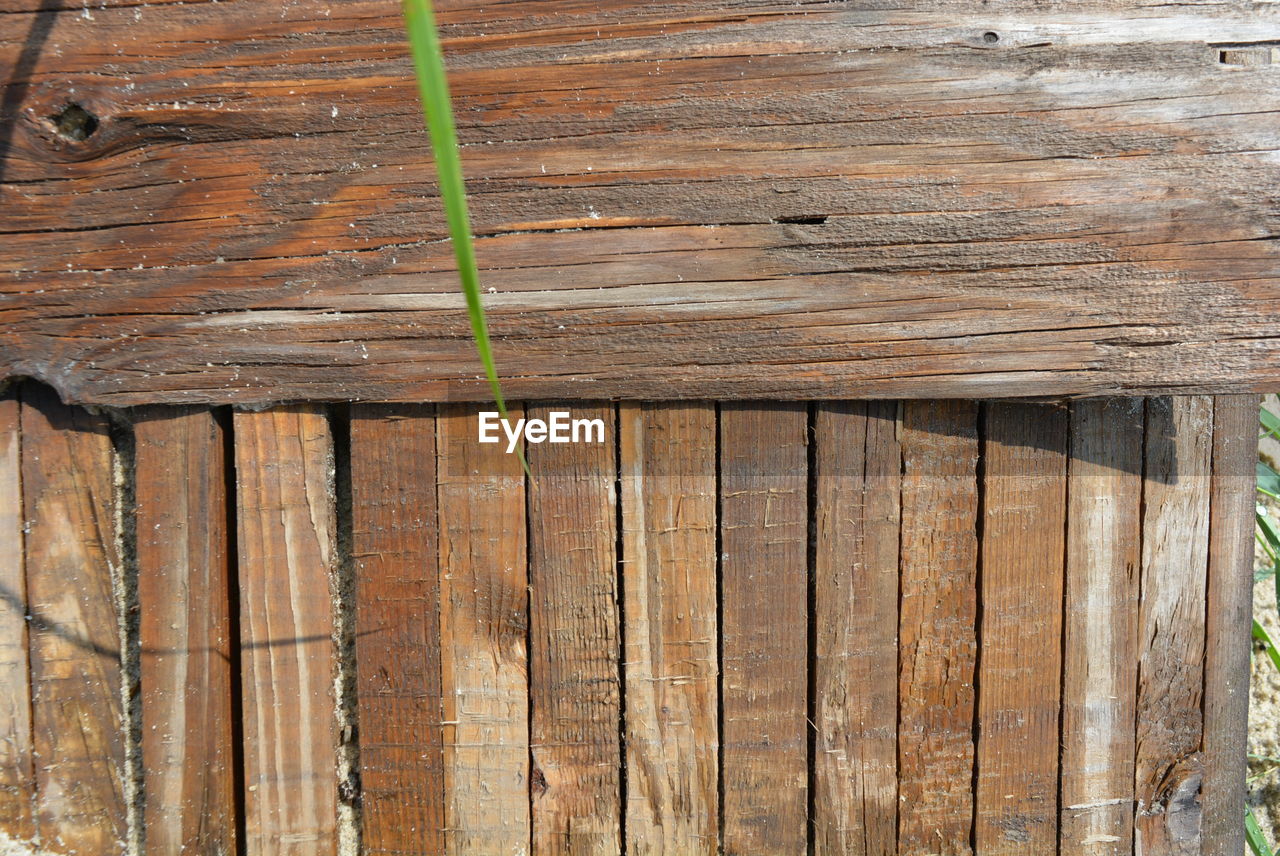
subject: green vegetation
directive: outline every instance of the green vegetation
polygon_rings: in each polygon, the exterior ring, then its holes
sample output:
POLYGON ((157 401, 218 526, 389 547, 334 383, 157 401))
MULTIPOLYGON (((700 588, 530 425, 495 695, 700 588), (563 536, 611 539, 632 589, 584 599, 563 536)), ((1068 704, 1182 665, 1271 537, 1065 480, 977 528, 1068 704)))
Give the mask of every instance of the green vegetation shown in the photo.
MULTIPOLYGON (((1255 572, 1255 581, 1273 580, 1277 588, 1277 603, 1280 603, 1280 529, 1263 506, 1259 505, 1256 516, 1256 537, 1266 556, 1269 567, 1263 568, 1255 572)), ((1264 835, 1251 809, 1246 805, 1245 827, 1247 844, 1255 856, 1275 856, 1264 835)), ((1257 491, 1262 495, 1280 501, 1280 474, 1265 461, 1259 460, 1257 464, 1257 491)), ((1263 625, 1255 617, 1252 627, 1253 636, 1276 669, 1280 671, 1280 650, 1263 625)), ((1261 407, 1260 412, 1260 423, 1263 435, 1280 440, 1280 417, 1261 407)))

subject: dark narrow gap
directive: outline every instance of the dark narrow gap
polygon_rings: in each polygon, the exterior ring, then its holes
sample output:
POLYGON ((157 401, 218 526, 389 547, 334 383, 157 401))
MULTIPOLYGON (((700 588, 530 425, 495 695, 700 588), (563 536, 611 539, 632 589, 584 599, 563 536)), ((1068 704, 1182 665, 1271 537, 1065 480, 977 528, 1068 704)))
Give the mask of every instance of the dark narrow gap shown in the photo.
MULTIPOLYGON (((1142 431, 1140 471, 1142 475, 1138 513, 1138 536, 1136 566, 1133 570, 1136 578, 1136 595, 1135 640, 1134 652, 1135 658, 1133 728, 1134 739, 1133 778, 1133 800, 1130 810, 1130 820, 1136 826, 1136 815, 1141 810, 1137 781, 1138 770, 1137 763, 1141 689, 1143 678, 1142 662, 1143 658, 1143 570, 1145 547, 1145 526, 1148 497, 1147 492, 1148 466, 1148 444, 1150 424, 1150 398, 1143 398, 1142 403, 1142 431)), ((1137 828, 1134 832, 1136 844, 1137 828)))
POLYGON ((724 664, 723 660, 724 638, 723 554, 722 511, 722 434, 721 403, 715 402, 715 420, 714 464, 715 470, 715 518, 714 522, 715 542, 716 609, 717 709, 717 730, 716 741, 718 745, 717 806, 717 853, 724 854, 725 802, 725 786, 724 695, 724 664))
MULTIPOLYGON (((27 657, 26 677, 28 694, 27 699, 27 726, 34 731, 36 719, 34 699, 36 688, 33 682, 33 671, 31 667, 33 660, 31 629, 32 614, 30 606, 30 581, 27 575, 28 567, 27 562, 26 523, 31 517, 27 510, 24 474, 22 418, 23 393, 30 381, 13 385, 13 396, 17 406, 15 433, 17 440, 17 485, 21 524, 17 527, 18 547, 17 559, 21 564, 22 591, 14 593, 15 597, 20 594, 23 614, 22 645, 27 657)), ((29 806, 32 832, 38 841, 39 830, 38 825, 39 788, 34 747, 33 743, 27 756, 30 791, 29 806)))
MULTIPOLYGON (((1208 468, 1203 474, 1207 494, 1205 506, 1206 516, 1206 548, 1204 586, 1204 614, 1202 618, 1203 639, 1200 662, 1201 683, 1199 704, 1201 731, 1200 753, 1205 751, 1206 701, 1208 686, 1209 629, 1211 625, 1211 611, 1212 585, 1214 581, 1212 555, 1213 545, 1214 477, 1217 473, 1218 458, 1215 453, 1217 432, 1217 396, 1208 396, 1209 406, 1209 445, 1208 468)), ((1203 780, 1196 793, 1203 795, 1203 780)))
POLYGON ((145 786, 141 753, 142 728, 140 614, 138 583, 136 508, 136 446, 133 428, 126 411, 110 408, 107 413, 108 434, 113 453, 117 495, 117 536, 119 540, 120 566, 112 584, 119 587, 114 593, 119 611, 117 618, 121 634, 120 669, 123 715, 126 728, 125 759, 125 786, 129 848, 136 853, 145 853, 145 786))
POLYGON ((359 852, 361 839, 361 793, 355 639, 356 579, 352 543, 353 533, 350 424, 350 407, 342 403, 325 409, 333 444, 333 482, 336 528, 336 547, 333 587, 335 598, 334 631, 337 659, 337 712, 340 726, 338 764, 339 842, 344 835, 355 836, 350 845, 354 852, 359 852), (342 809, 346 811, 345 825, 342 809))
POLYGON ((235 457, 233 412, 230 408, 218 408, 214 413, 223 431, 224 476, 226 517, 228 621, 228 646, 230 667, 231 717, 231 754, 236 848, 238 856, 247 854, 245 790, 246 785, 245 742, 243 711, 243 673, 240 618, 240 590, 238 574, 238 555, 237 482, 235 457))
POLYGON ((622 458, 622 418, 621 405, 615 401, 613 405, 614 421, 615 557, 615 618, 618 636, 617 645, 618 716, 619 826, 619 850, 624 853, 627 849, 627 792, 626 677, 625 569, 627 558, 624 553, 622 458))
MULTIPOLYGON (((532 535, 535 523, 532 510, 532 466, 528 445, 522 434, 520 452, 527 467, 521 470, 525 524, 525 574, 526 578, 524 612, 525 621, 526 721, 526 744, 529 787, 526 792, 528 805, 529 828, 528 852, 533 853, 535 838, 535 798, 546 789, 545 777, 537 764, 533 744, 535 694, 533 690, 533 674, 532 661, 534 649, 533 626, 533 593, 534 573, 532 535)), ((513 405, 523 410, 523 416, 529 419, 530 401, 513 405)))
MULTIPOLYGON (((898 534, 898 571, 897 575, 898 589, 895 639, 897 652, 897 672, 895 676, 895 708, 896 712, 895 755, 896 768, 895 773, 894 829, 895 839, 900 838, 902 819, 901 771, 903 766, 902 747, 902 705, 901 690, 902 656, 901 641, 903 597, 904 599, 902 563, 906 514, 905 504, 907 471, 905 446, 902 441, 905 433, 905 402, 900 400, 896 402, 895 423, 895 438, 897 442, 899 459, 898 512, 899 523, 898 534)), ((863 477, 864 504, 867 487, 867 470, 866 453, 868 439, 864 436, 863 477)))
POLYGON ((1064 506, 1062 559, 1061 563, 1062 585, 1062 595, 1060 609, 1058 728, 1058 772, 1055 783, 1055 821, 1058 831, 1058 848, 1062 850, 1063 842, 1061 821, 1063 814, 1063 800, 1062 783, 1064 778, 1067 698, 1067 677, 1066 673, 1067 655, 1069 586, 1070 580, 1068 572, 1070 556, 1071 514, 1071 478, 1074 467, 1073 447, 1075 403, 1069 403, 1066 407, 1065 453, 1063 502, 1064 506))
POLYGON ((983 655, 982 632, 984 609, 982 594, 984 569, 983 562, 986 504, 986 488, 985 481, 988 446, 988 430, 989 402, 983 401, 978 404, 977 425, 978 454, 975 471, 975 485, 976 493, 974 594, 975 606, 974 629, 975 649, 973 670, 972 725, 973 762, 971 776, 972 815, 970 833, 970 847, 973 852, 977 852, 978 819, 979 815, 978 791, 979 779, 979 748, 981 735, 980 706, 982 688, 981 673, 983 655))
POLYGON ((806 430, 807 448, 807 522, 806 573, 807 597, 806 633, 807 689, 806 721, 808 730, 807 751, 807 854, 813 856, 816 845, 816 760, 818 733, 817 718, 817 593, 816 576, 817 532, 817 476, 816 421, 817 405, 811 401, 807 406, 807 426, 806 430))

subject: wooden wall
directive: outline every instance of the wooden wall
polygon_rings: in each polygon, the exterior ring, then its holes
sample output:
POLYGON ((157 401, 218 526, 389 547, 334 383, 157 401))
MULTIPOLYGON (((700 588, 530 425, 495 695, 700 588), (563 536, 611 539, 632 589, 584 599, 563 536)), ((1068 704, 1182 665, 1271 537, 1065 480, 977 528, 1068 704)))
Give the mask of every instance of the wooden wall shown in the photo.
POLYGON ((802 403, 596 403, 571 408, 608 422, 607 443, 527 446, 531 478, 498 446, 476 444, 472 405, 287 406, 258 412, 160 407, 104 415, 62 405, 48 388, 27 384, 0 397, 0 828, 55 853, 338 854, 471 854, 1061 854, 1065 856, 1240 854, 1256 403, 1254 396, 1087 400, 1056 404, 937 401, 802 403))

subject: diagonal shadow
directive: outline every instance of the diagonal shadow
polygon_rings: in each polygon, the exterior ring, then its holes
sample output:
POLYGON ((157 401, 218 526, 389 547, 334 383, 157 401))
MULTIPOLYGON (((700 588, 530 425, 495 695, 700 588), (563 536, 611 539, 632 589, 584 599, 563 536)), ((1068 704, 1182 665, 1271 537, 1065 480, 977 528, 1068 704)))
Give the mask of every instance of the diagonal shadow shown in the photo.
POLYGON ((58 11, 65 11, 58 0, 41 0, 39 8, 16 61, 4 85, 3 94, 0 98, 0 184, 4 181, 6 171, 19 118, 19 109, 30 87, 30 78, 54 24, 58 11))

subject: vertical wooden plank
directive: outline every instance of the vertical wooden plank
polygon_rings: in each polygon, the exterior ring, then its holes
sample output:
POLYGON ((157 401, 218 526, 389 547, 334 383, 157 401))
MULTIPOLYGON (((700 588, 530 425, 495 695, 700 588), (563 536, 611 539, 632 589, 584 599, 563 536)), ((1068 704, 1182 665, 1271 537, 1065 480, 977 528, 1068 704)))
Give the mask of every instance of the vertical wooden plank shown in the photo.
POLYGON ((952 856, 971 853, 974 695, 976 645, 977 489, 977 406, 969 401, 911 401, 903 404, 903 462, 901 574, 899 772, 900 781, 899 852, 903 856, 952 856))
POLYGON ((32 700, 39 838, 66 853, 94 856, 122 851, 127 833, 120 661, 122 648, 113 577, 120 570, 117 540, 118 497, 113 469, 113 453, 106 418, 61 404, 52 389, 28 383, 21 392, 22 467, 26 536, 32 700))
POLYGON ((1204 724, 1203 842, 1206 856, 1236 856, 1244 851, 1244 831, 1240 818, 1245 792, 1252 605, 1255 483, 1259 402, 1257 394, 1215 397, 1207 607, 1204 724))
POLYGON ((725 853, 804 853, 807 839, 808 728, 806 723, 808 646, 807 493, 807 408, 796 404, 731 403, 723 405, 720 413, 722 608, 723 841, 725 853))
POLYGON ((1147 406, 1143 533, 1139 626, 1140 637, 1135 764, 1135 856, 1176 856, 1200 853, 1200 810, 1203 670, 1208 539, 1210 454, 1212 445, 1213 399, 1207 396, 1182 396, 1148 399, 1147 406))
POLYGON ((135 416, 136 514, 142 721, 142 765, 145 777, 144 820, 148 854, 233 853, 236 847, 235 788, 232 737, 232 697, 228 517, 223 427, 208 408, 147 408, 135 416))
POLYGON ((336 853, 337 776, 333 620, 330 580, 334 569, 335 514, 332 487, 333 447, 326 416, 320 407, 297 405, 251 413, 237 412, 234 418, 240 594, 247 853, 251 856, 323 856, 336 853))
POLYGON ((893 856, 897 851, 897 698, 898 568, 901 503, 901 455, 896 401, 818 404, 815 416, 815 666, 814 837, 817 856, 893 856))
POLYGON ((1143 400, 1114 398, 1076 401, 1071 406, 1071 437, 1068 486, 1060 815, 1060 856, 1132 856, 1134 724, 1137 671, 1137 617, 1143 434, 1143 400))
MULTIPOLYGON (((601 442, 530 444, 528 454, 532 475, 529 485, 531 628, 530 657, 533 849, 535 854, 615 854, 620 852, 620 706, 616 544, 615 443, 613 406, 574 406, 572 419, 601 420, 601 442)), ((553 412, 567 412, 568 408, 530 407, 530 418, 549 420, 553 412)))
MULTIPOLYGON (((531 832, 529 810, 527 635, 528 607, 524 475, 517 455, 505 453, 506 444, 479 444, 477 436, 477 406, 442 407, 438 420, 442 657, 447 853, 528 853, 531 832)), ((513 421, 524 416, 519 408, 510 409, 513 421)))
POLYGON ((362 842, 365 855, 417 854, 434 856, 444 851, 444 794, 442 745, 435 418, 433 408, 415 405, 355 405, 351 409, 350 446, 352 505, 352 549, 356 572, 356 663, 362 797, 362 842))
POLYGON ((716 570, 716 509, 715 408, 705 403, 622 404, 620 413, 624 587, 626 782, 626 852, 686 856, 719 852, 718 649, 716 570))
POLYGON ((16 840, 31 840, 36 832, 32 811, 35 789, 33 768, 27 620, 27 591, 24 564, 20 413, 16 387, 11 387, 0 394, 0 830, 16 840))
POLYGON ((981 555, 977 770, 975 817, 975 850, 983 856, 1020 856, 1027 853, 1054 853, 1058 838, 1059 705, 1060 701, 1066 495, 1067 410, 1057 405, 994 402, 986 405, 983 423, 983 519, 981 555))

